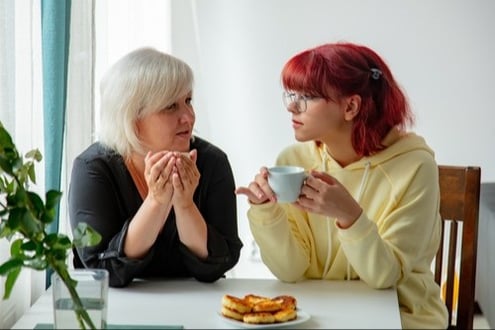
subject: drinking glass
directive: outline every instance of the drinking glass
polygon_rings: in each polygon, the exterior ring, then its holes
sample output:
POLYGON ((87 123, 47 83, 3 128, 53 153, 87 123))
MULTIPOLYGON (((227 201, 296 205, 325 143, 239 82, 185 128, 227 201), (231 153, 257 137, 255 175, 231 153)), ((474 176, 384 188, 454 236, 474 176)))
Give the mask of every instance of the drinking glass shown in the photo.
MULTIPOLYGON (((77 281, 76 290, 82 302, 83 306, 97 329, 106 329, 106 323, 108 298, 109 276, 108 271, 104 269, 75 269, 69 271, 71 278, 77 281)), ((76 316, 74 302, 66 286, 57 273, 52 273, 52 284, 54 308, 54 329, 77 329, 81 328, 76 316)))

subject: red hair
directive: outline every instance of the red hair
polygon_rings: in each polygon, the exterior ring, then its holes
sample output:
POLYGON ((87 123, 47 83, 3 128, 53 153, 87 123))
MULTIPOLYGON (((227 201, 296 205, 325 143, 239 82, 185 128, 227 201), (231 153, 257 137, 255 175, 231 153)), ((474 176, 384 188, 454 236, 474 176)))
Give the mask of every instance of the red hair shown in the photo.
POLYGON ((367 156, 385 148, 381 143, 386 134, 395 126, 404 128, 409 124, 413 124, 414 119, 405 95, 395 80, 388 66, 380 56, 368 47, 351 43, 341 42, 326 44, 306 50, 292 57, 284 66, 281 74, 282 84, 285 89, 308 95, 322 97, 328 101, 338 97, 345 97, 358 94, 361 98, 361 107, 357 116, 353 119, 352 140, 353 147, 358 154, 367 156))

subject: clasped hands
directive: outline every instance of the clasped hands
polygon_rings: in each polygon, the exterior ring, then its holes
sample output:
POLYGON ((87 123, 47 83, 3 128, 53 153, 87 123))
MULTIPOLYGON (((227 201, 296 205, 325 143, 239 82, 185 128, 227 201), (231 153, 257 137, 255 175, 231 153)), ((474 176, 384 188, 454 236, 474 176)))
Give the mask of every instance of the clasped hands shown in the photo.
MULTIPOLYGON (((304 211, 322 215, 329 217, 336 218, 338 225, 342 228, 348 228, 355 222, 360 215, 362 211, 361 207, 344 186, 336 179, 332 176, 324 172, 312 170, 304 181, 299 198, 292 205, 304 211)), ((251 204, 264 204, 270 202, 276 202, 276 197, 268 183, 268 168, 262 167, 251 183, 246 187, 238 187, 234 193, 246 195, 251 204)))
POLYGON ((176 207, 186 207, 193 203, 193 194, 199 183, 200 174, 196 165, 197 155, 197 149, 186 153, 175 151, 161 151, 153 153, 149 151, 145 158, 145 171, 144 175, 148 188, 148 194, 160 204, 169 204, 170 202, 176 207))

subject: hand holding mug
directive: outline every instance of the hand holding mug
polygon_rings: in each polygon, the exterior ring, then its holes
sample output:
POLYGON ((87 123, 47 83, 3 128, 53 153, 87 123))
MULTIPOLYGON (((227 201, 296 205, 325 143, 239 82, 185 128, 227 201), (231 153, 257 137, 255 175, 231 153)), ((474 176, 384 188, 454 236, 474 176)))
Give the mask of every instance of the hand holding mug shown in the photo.
POLYGON ((294 166, 276 166, 269 168, 263 166, 255 177, 254 181, 250 183, 248 187, 240 187, 236 189, 235 194, 245 194, 251 204, 263 204, 267 202, 276 202, 276 201, 284 203, 293 202, 297 199, 300 193, 303 182, 306 175, 303 168, 294 166))
POLYGON ((313 170, 307 178, 302 189, 302 195, 295 204, 299 208, 308 212, 319 214, 337 219, 338 225, 342 228, 348 228, 355 222, 362 212, 362 208, 359 204, 342 184, 332 176, 323 172, 313 170))

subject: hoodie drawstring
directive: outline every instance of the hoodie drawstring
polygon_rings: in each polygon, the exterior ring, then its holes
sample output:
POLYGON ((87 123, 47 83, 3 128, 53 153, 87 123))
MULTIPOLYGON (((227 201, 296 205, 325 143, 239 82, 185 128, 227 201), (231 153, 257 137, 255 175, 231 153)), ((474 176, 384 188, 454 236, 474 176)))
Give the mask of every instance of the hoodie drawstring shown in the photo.
POLYGON ((364 187, 367 181, 369 173, 370 165, 371 165, 369 159, 365 164, 365 169, 360 185, 358 192, 358 195, 356 199, 358 203, 361 201, 362 196, 364 192, 364 187))
MULTIPOLYGON (((329 271, 332 248, 331 233, 331 221, 330 217, 327 217, 327 236, 328 238, 327 255, 322 275, 322 279, 324 279, 325 274, 329 271)), ((365 164, 365 169, 360 184, 356 200, 359 204, 365 189, 365 185, 367 181, 371 164, 369 160, 365 164)), ((347 259, 346 280, 351 280, 351 265, 347 259)), ((323 153, 323 159, 324 169, 325 173, 328 173, 327 168, 327 153, 323 153)))
MULTIPOLYGON (((325 263, 322 274, 322 278, 323 280, 325 275, 328 271, 330 266, 330 262, 332 253, 332 248, 331 227, 331 219, 328 217, 326 217, 327 222, 326 226, 327 232, 327 254, 325 263)), ((328 174, 328 168, 327 166, 328 162, 327 153, 323 151, 323 171, 328 174)))
POLYGON ((324 279, 324 275, 329 271, 330 263, 332 248, 331 229, 331 221, 329 217, 327 217, 327 227, 326 225, 327 231, 328 242, 327 251, 327 255, 325 264, 324 269, 322 275, 322 279, 324 279))

